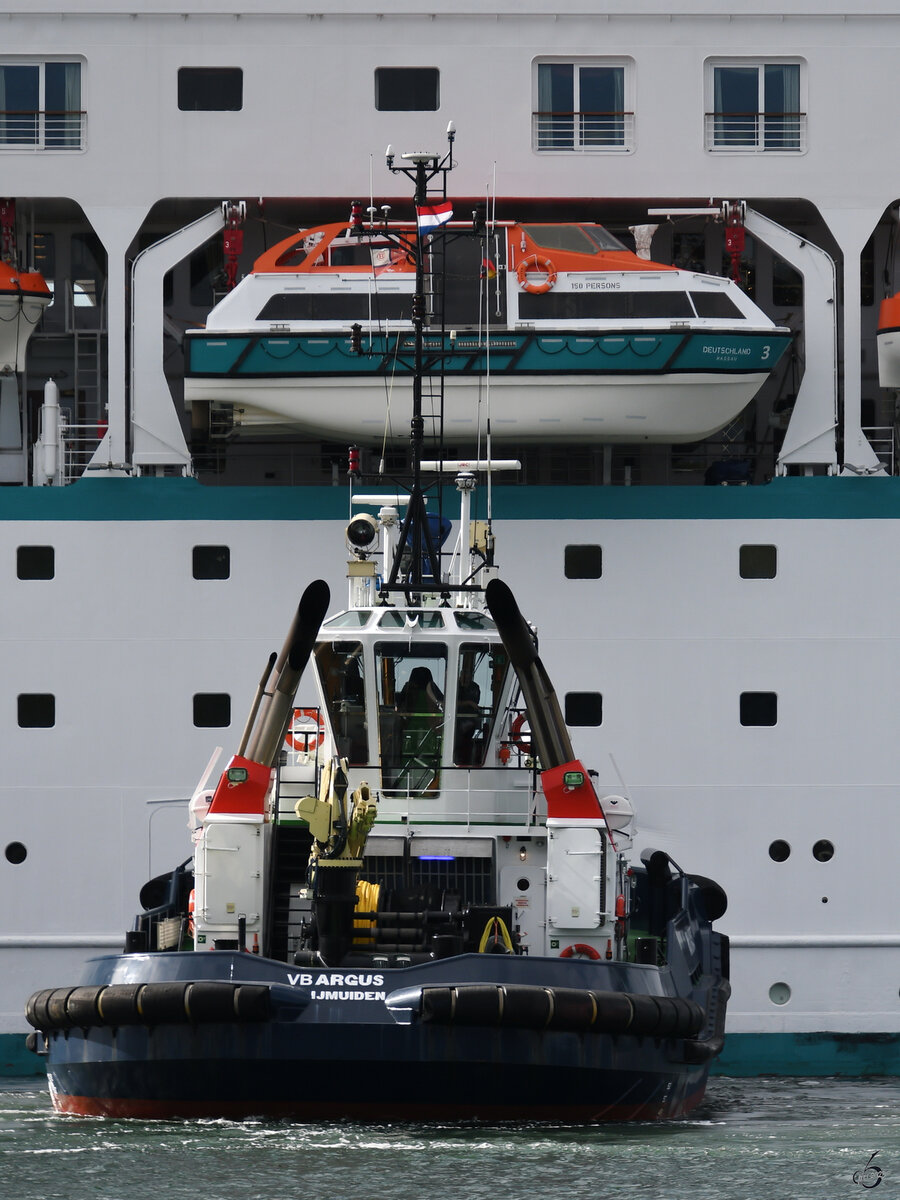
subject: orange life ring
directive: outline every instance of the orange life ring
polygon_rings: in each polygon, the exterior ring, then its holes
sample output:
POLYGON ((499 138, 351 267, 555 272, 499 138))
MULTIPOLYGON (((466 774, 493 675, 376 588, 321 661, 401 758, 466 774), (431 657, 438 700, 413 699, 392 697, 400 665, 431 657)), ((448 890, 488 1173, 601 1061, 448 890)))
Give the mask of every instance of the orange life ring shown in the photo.
POLYGON ((595 948, 587 944, 580 943, 576 943, 567 947, 560 953, 559 957, 564 958, 572 958, 576 957, 585 958, 593 960, 599 960, 601 956, 600 952, 595 948))
POLYGON ((192 888, 189 893, 188 906, 188 932, 192 938, 195 932, 195 924, 194 920, 195 906, 195 889, 192 888))
POLYGON ((551 290, 557 279, 557 272, 550 258, 541 258, 536 255, 531 255, 520 262, 517 269, 517 275, 518 281, 523 290, 532 294, 543 294, 551 290), (530 281, 528 277, 529 271, 544 271, 544 279, 539 283, 530 281))
POLYGON ((512 741, 524 754, 531 754, 531 740, 530 731, 527 714, 523 713, 518 713, 512 721, 510 728, 510 737, 512 741))
POLYGON ((298 708, 293 710, 292 718, 286 734, 285 741, 294 751, 307 753, 322 744, 324 737, 324 722, 319 710, 312 708, 298 708), (295 730, 294 726, 298 721, 311 722, 316 726, 315 730, 295 730))

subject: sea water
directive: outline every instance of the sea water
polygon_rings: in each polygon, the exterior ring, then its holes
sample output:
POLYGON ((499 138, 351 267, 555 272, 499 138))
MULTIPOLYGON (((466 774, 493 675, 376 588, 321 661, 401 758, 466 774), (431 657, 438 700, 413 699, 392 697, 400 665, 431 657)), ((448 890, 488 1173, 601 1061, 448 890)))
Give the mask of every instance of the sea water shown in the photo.
MULTIPOLYGON (((398 1124, 108 1120, 54 1115, 43 1080, 0 1080, 0 1196, 5 1200, 533 1200, 601 1200, 608 1197, 677 1200, 831 1200, 874 1195, 875 1200, 900 1199, 900 1079, 714 1079, 703 1104, 690 1119, 668 1123, 636 1123, 588 1128, 531 1124, 398 1124)), ((377 1092, 377 1075, 347 1073, 347 1090, 377 1092)), ((314 1093, 315 1076, 297 1082, 314 1093)))

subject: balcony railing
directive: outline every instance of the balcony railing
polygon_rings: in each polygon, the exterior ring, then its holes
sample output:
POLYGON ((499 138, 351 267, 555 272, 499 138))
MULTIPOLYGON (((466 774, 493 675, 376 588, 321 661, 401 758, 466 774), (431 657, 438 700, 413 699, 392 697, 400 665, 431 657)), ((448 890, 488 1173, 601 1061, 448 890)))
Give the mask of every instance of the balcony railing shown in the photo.
POLYGON ((75 150, 82 149, 86 112, 74 110, 68 111, 57 110, 28 111, 0 110, 0 149, 45 150, 75 150))
POLYGON ((533 145, 537 151, 598 151, 625 152, 634 149, 634 112, 533 112, 533 145))
POLYGON ((711 151, 766 152, 802 152, 806 150, 807 117, 805 113, 790 112, 780 113, 734 112, 705 113, 705 147, 711 151))

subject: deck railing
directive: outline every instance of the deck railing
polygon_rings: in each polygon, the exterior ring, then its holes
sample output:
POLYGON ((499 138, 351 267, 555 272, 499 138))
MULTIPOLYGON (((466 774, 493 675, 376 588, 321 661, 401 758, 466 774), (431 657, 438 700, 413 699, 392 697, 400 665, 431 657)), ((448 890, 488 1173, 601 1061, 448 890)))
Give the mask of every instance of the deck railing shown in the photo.
POLYGON ((75 150, 82 149, 86 116, 85 111, 71 110, 42 110, 36 111, 0 110, 0 149, 33 150, 75 150))
POLYGON ((539 111, 533 113, 533 146, 540 151, 566 150, 571 151, 591 151, 595 150, 624 152, 632 149, 634 142, 634 113, 622 111, 602 112, 561 112, 539 111))
POLYGON ((744 112, 714 112, 705 114, 705 145, 707 150, 714 151, 777 152, 802 152, 806 150, 807 118, 805 113, 793 112, 772 113, 744 112))

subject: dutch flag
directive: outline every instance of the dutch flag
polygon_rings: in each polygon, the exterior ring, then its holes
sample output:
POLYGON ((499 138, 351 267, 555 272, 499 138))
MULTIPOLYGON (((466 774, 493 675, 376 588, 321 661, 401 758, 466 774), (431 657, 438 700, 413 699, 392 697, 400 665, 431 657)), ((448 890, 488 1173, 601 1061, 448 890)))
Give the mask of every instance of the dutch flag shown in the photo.
POLYGON ((450 221, 453 215, 452 204, 449 200, 433 205, 416 206, 418 231, 420 236, 426 235, 438 227, 450 221))

